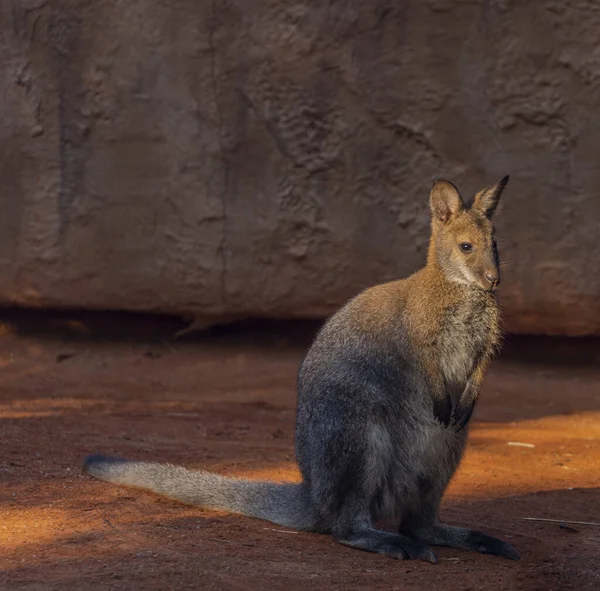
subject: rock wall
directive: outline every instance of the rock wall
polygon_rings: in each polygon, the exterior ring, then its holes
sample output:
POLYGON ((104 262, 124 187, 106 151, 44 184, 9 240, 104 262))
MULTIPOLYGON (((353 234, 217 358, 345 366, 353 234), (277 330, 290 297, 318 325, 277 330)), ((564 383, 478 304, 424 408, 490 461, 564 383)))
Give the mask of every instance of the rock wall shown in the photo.
POLYGON ((508 173, 512 176, 497 221, 504 267, 501 292, 508 329, 520 332, 600 335, 600 197, 600 90, 599 11, 592 1, 428 0, 419 1, 299 0, 0 0, 0 304, 189 312, 212 318, 253 316, 308 317, 327 315, 364 286, 408 274, 423 263, 428 235, 428 193, 434 176, 448 177, 468 194, 508 173))

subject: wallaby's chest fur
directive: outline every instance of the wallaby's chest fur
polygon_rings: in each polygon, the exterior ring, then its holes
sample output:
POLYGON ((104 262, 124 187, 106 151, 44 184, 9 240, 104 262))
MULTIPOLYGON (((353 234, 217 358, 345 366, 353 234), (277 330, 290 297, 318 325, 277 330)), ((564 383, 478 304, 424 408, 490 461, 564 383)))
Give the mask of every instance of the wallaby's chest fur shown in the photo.
MULTIPOLYGON (((460 394, 478 364, 490 357, 498 343, 500 331, 499 326, 499 314, 495 296, 483 293, 470 293, 465 297, 447 304, 436 311, 439 315, 439 323, 427 349, 427 353, 433 364, 437 364, 441 375, 446 382, 446 386, 452 388, 452 397, 460 394)), ((457 402, 453 397, 453 403, 457 402)))

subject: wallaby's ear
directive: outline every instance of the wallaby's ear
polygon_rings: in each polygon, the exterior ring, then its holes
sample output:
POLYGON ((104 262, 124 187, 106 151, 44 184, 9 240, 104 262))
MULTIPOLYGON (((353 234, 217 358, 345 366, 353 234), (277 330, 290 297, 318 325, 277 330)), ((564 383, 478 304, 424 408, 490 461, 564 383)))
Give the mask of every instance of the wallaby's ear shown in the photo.
POLYGON ((492 217, 496 209, 503 191, 509 180, 509 176, 505 175, 495 186, 485 188, 475 195, 472 207, 480 211, 489 218, 492 217))
POLYGON ((433 217, 445 224, 452 216, 457 214, 465 208, 461 197, 456 187, 449 181, 442 179, 435 180, 431 191, 430 200, 430 204, 433 217))

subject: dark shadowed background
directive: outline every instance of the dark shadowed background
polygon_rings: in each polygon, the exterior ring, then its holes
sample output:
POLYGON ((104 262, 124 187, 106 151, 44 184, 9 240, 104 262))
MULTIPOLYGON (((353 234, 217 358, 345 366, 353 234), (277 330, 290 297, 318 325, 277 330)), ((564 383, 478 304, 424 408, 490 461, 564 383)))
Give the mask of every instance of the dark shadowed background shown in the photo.
POLYGON ((533 333, 600 334, 599 154, 600 150, 600 12, 593 2, 424 0, 419 2, 332 0, 234 0, 215 2, 192 0, 0 1, 0 305, 197 313, 216 320, 226 317, 323 317, 367 285, 409 274, 424 262, 429 220, 427 201, 432 178, 444 175, 469 195, 508 172, 512 177, 497 221, 503 267, 502 301, 509 331, 533 333))

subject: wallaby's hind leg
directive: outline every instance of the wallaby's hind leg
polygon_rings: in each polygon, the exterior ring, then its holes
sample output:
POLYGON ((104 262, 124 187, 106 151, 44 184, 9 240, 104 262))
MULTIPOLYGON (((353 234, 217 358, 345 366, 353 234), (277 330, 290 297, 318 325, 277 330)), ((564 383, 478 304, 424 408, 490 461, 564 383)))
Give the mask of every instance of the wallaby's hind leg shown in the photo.
POLYGON ((503 557, 514 560, 520 560, 519 552, 510 544, 502 540, 478 531, 465 528, 452 526, 440 523, 435 523, 420 531, 417 539, 427 544, 450 547, 459 549, 470 550, 503 557))
POLYGON ((494 537, 475 530, 443 524, 437 521, 441 493, 427 495, 418 512, 413 513, 406 518, 400 526, 401 533, 416 541, 426 544, 449 547, 499 556, 515 560, 520 560, 519 552, 510 544, 494 537))
POLYGON ((340 543, 355 548, 384 555, 398 559, 420 559, 435 564, 437 563, 437 559, 433 551, 419 541, 413 540, 403 535, 383 531, 364 525, 341 532, 334 530, 333 537, 340 543))
POLYGON ((407 536, 379 530, 373 528, 370 514, 367 507, 362 507, 363 503, 354 495, 349 495, 344 501, 332 531, 333 538, 340 543, 358 549, 381 554, 398 559, 419 559, 436 564, 437 559, 434 553, 423 543, 419 540, 412 539, 407 536))

